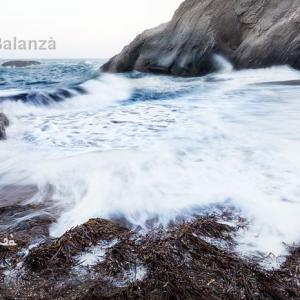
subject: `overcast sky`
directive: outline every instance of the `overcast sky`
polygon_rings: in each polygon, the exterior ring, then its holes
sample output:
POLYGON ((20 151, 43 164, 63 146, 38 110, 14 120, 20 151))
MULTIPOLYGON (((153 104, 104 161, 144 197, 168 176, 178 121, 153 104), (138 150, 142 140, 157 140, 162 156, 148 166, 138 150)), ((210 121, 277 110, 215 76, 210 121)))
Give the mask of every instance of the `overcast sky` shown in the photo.
POLYGON ((52 36, 56 41, 56 51, 48 51, 0 50, 0 58, 107 58, 117 53, 138 34, 145 29, 153 27, 169 20, 179 5, 184 0, 1 0, 0 35, 1 41, 14 38, 21 39, 48 39, 52 36))

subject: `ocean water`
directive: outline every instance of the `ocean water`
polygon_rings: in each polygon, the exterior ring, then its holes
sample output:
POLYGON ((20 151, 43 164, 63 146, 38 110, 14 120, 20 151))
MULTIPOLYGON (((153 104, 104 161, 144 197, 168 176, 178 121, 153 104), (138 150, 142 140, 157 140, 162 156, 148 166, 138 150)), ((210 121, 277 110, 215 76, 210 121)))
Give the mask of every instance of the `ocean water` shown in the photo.
POLYGON ((134 226, 146 228, 148 220, 165 225, 181 216, 188 218, 195 213, 231 208, 250 222, 246 230, 240 231, 237 237, 237 251, 247 254, 256 253, 283 255, 287 252, 286 246, 300 242, 300 72, 285 66, 264 69, 236 71, 223 59, 217 56, 216 63, 220 68, 218 72, 199 78, 181 78, 143 74, 136 72, 124 75, 103 74, 98 70, 103 61, 44 61, 41 66, 21 69, 0 68, 0 108, 10 119, 11 125, 7 130, 8 139, 0 144, 0 186, 36 186, 39 191, 25 202, 41 203, 46 202, 56 210, 57 222, 50 227, 52 236, 59 236, 72 227, 94 217, 109 218, 124 218, 134 226))

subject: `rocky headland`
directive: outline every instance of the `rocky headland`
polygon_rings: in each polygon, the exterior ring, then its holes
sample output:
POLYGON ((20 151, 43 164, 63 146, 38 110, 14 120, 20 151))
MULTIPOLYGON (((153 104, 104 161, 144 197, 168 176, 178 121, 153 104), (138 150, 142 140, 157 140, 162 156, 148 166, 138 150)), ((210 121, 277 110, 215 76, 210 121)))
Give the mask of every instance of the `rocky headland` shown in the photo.
POLYGON ((275 0, 271 1, 263 0, 186 0, 181 5, 170 22, 161 25, 153 29, 147 30, 138 36, 130 45, 125 47, 122 52, 114 57, 102 67, 102 71, 113 72, 126 72, 134 70, 145 72, 159 73, 180 76, 199 76, 215 71, 217 67, 213 57, 217 54, 221 55, 231 62, 236 69, 251 68, 259 68, 287 64, 295 68, 300 68, 300 8, 298 0, 275 0))

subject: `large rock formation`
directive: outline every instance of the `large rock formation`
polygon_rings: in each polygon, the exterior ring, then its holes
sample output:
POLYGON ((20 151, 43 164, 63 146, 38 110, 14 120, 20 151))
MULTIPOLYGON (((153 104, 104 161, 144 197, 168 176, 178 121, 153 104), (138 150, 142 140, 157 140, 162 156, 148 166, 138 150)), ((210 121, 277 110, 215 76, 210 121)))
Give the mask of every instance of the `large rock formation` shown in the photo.
POLYGON ((214 54, 220 54, 227 58, 237 68, 256 68, 282 64, 287 64, 300 69, 300 0, 186 0, 181 5, 170 22, 146 31, 140 35, 118 55, 114 57, 102 67, 102 70, 110 72, 125 72, 135 70, 146 72, 153 72, 185 76, 197 76, 207 74, 215 69, 214 54))
POLYGON ((9 61, 2 64, 2 67, 12 67, 19 68, 32 66, 36 65, 40 65, 41 63, 37 61, 23 60, 12 60, 14 61, 9 61))
POLYGON ((2 140, 6 139, 6 132, 5 128, 9 126, 9 121, 5 114, 1 113, 0 114, 0 140, 2 140))

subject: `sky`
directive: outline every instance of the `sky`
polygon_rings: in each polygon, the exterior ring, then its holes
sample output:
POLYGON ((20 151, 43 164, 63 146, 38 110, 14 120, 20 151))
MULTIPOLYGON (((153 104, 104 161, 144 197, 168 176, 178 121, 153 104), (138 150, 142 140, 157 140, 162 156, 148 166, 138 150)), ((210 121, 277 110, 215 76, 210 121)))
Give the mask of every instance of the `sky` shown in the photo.
POLYGON ((1 0, 0 37, 0 58, 77 58, 108 58, 120 52, 123 47, 133 40, 135 36, 146 29, 154 27, 170 20, 175 11, 183 0, 1 0), (55 41, 56 50, 41 50, 33 51, 25 50, 3 49, 4 41, 13 41, 14 37, 17 41, 24 40, 48 40, 52 37, 55 41))

